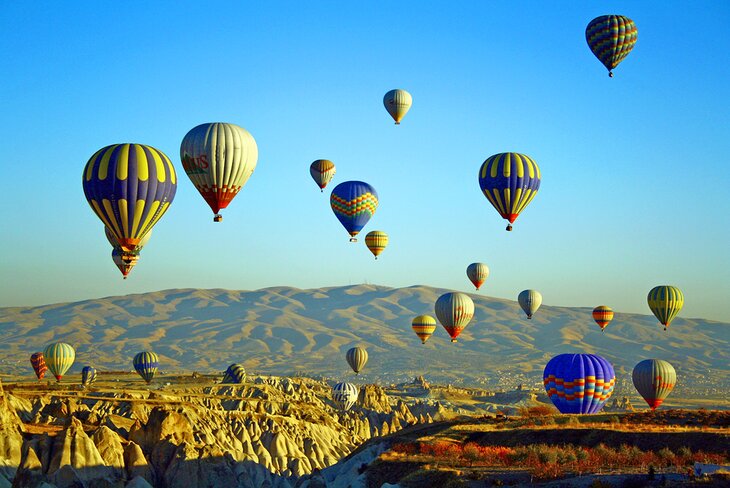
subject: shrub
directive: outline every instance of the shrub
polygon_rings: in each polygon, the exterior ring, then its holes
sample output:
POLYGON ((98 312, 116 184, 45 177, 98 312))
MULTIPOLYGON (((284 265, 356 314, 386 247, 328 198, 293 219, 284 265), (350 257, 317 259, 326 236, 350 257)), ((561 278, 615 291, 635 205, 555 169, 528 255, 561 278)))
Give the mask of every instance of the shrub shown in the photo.
POLYGON ((664 447, 657 452, 659 459, 667 466, 671 466, 674 462, 676 457, 673 451, 667 447, 664 447))
POLYGON ((463 447, 462 454, 463 458, 469 462, 469 466, 473 466, 474 462, 479 460, 483 458, 483 454, 478 445, 474 443, 468 443, 463 447))

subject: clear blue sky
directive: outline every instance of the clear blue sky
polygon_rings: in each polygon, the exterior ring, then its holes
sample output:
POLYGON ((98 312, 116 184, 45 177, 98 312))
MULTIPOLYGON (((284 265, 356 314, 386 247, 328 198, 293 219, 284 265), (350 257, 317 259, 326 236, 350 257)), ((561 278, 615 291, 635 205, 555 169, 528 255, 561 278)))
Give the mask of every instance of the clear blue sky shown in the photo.
POLYGON ((391 286, 422 284, 469 291, 464 269, 472 261, 487 262, 492 272, 481 293, 512 299, 524 288, 539 289, 548 305, 591 306, 606 304, 618 311, 649 313, 645 294, 656 284, 674 284, 685 292, 686 305, 680 316, 730 320, 727 298, 730 275, 729 187, 730 109, 730 2, 708 2, 543 2, 44 2, 4 2, 0 10, 0 131, 2 135, 0 213, 0 306, 34 305, 182 287, 248 289, 282 285, 310 288, 367 282, 391 286), (102 146, 122 142, 148 143, 166 152, 177 166, 179 180, 177 196, 126 282, 111 261, 102 225, 84 199, 80 174, 89 157, 102 146), (234 122, 250 131, 259 145, 259 162, 255 173, 218 224, 180 167, 179 141, 194 125, 215 121, 234 122), (322 157, 338 165, 333 185, 352 178, 370 182, 380 194, 380 208, 365 230, 386 230, 392 242, 376 263, 362 242, 352 244, 308 173, 309 164, 322 157), (476 173, 486 157, 505 150, 529 154, 540 166, 543 178, 539 193, 510 232, 480 192, 476 173), (639 29, 638 45, 611 78, 586 45, 583 29, 592 18, 609 12, 632 17, 639 29), (409 90, 415 102, 402 125, 395 127, 382 105, 382 95, 393 87, 409 90))

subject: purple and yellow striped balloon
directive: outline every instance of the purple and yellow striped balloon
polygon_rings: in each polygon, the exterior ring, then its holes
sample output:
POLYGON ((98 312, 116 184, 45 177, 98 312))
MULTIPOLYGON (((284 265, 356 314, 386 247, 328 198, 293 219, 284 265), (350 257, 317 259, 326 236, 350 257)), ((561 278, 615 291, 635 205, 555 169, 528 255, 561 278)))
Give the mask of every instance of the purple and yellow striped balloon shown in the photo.
POLYGON ((599 412, 613 392, 616 379, 614 369, 610 362, 600 356, 591 354, 562 354, 552 358, 545 367, 543 376, 544 384, 548 396, 561 413, 568 414, 590 414, 599 412))

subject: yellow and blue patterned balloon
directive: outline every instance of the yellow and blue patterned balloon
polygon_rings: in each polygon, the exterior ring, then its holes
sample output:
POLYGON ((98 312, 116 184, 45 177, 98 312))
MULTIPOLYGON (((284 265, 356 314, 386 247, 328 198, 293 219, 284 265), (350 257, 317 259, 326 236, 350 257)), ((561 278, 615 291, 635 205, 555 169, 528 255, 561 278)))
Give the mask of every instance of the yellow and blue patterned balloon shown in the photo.
POLYGON ((64 374, 68 371, 75 361, 75 351, 73 347, 66 343, 59 342, 48 345, 44 350, 43 354, 47 367, 59 382, 64 374))
POLYGON ((375 212, 379 203, 377 193, 373 187, 367 183, 360 181, 346 181, 336 186, 331 193, 330 202, 331 207, 335 215, 351 237, 350 242, 357 242, 355 237, 368 222, 375 212))
POLYGON ((506 230, 511 231, 513 223, 518 216, 535 197, 540 186, 541 178, 540 170, 536 163, 529 157, 523 154, 508 152, 494 155, 485 160, 480 169, 478 175, 480 188, 487 199, 503 218, 509 221, 506 230))
POLYGON ((157 371, 159 364, 159 360, 156 353, 149 351, 143 351, 134 356, 133 361, 133 365, 137 373, 149 384, 157 371))
POLYGON ((245 369, 243 365, 236 363, 232 363, 227 369, 224 374, 223 378, 222 383, 227 384, 240 384, 244 382, 246 375, 245 369))
POLYGON ((684 297, 682 292, 678 287, 667 285, 661 285, 653 288, 648 294, 647 299, 649 307, 660 323, 664 324, 664 331, 669 326, 672 320, 676 317, 683 307, 684 301, 684 297))
POLYGON ((562 414, 591 414, 599 412, 612 394, 614 390, 616 379, 615 371, 611 363, 603 357, 592 354, 561 354, 552 358, 545 367, 543 375, 544 387, 549 398, 562 414))
POLYGON ((592 20, 586 28, 585 35, 589 47, 594 54, 609 71, 609 76, 613 77, 613 70, 632 50, 638 38, 638 30, 634 22, 627 17, 619 15, 603 15, 592 20))
POLYGON ((82 387, 86 388, 92 384, 96 381, 97 374, 97 370, 90 366, 85 366, 82 370, 81 377, 81 381, 82 387))
POLYGON ((112 232, 122 250, 127 252, 136 250, 142 240, 167 210, 174 198, 177 186, 177 177, 170 159, 162 152, 150 146, 138 144, 115 144, 103 148, 95 153, 87 163, 83 173, 83 189, 88 202, 92 209, 100 219, 112 232))
POLYGON ((419 315, 414 318, 411 325, 413 330, 422 342, 422 344, 425 344, 427 340, 431 337, 435 330, 437 326, 436 320, 432 317, 428 315, 419 315))
POLYGON ((323 193, 323 190, 335 175, 336 171, 336 167, 332 161, 324 159, 319 159, 310 164, 310 175, 320 188, 323 193))

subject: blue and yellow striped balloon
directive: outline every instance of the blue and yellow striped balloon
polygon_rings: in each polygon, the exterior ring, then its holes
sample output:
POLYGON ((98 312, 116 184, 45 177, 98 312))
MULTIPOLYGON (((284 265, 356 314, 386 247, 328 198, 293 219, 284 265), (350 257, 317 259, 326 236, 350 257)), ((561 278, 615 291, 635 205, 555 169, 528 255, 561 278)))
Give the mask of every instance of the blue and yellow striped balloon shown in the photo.
POLYGON ((330 201, 331 207, 335 215, 351 237, 350 242, 356 242, 356 236, 368 222, 375 212, 379 203, 377 193, 373 187, 367 183, 360 181, 346 181, 336 186, 331 193, 330 201))
POLYGON ((59 382, 64 374, 68 371, 75 361, 75 350, 70 344, 58 342, 48 345, 44 350, 43 354, 47 367, 59 382))
POLYGON ((668 285, 663 285, 652 288, 647 297, 648 306, 656 317, 664 326, 665 331, 672 321, 676 317, 683 307, 684 301, 684 297, 682 291, 676 287, 668 285))
POLYGON ((539 168, 531 158, 523 154, 508 152, 494 155, 485 160, 480 169, 478 175, 480 188, 487 199, 503 218, 509 222, 506 229, 510 231, 515 220, 536 195, 540 186, 541 176, 539 168))
POLYGON ((83 189, 88 202, 92 209, 104 224, 111 230, 123 251, 135 251, 141 241, 168 209, 176 194, 177 178, 173 165, 166 155, 153 147, 139 144, 115 144, 103 148, 95 153, 87 163, 83 173, 83 189))
POLYGON ((245 369, 243 365, 236 363, 232 363, 227 369, 224 374, 223 378, 222 383, 229 384, 242 384, 245 380, 246 374, 245 369))
POLYGON ((561 354, 552 358, 545 367, 543 377, 545 389, 549 398, 562 414, 590 414, 599 412, 613 392, 616 379, 614 369, 610 362, 600 356, 591 354, 561 354))
POLYGON ((81 381, 82 387, 86 388, 95 382, 97 375, 97 370, 90 366, 85 366, 82 370, 81 377, 81 381))
POLYGON ((156 353, 149 351, 143 351, 134 356, 133 361, 133 365, 137 373, 149 384, 157 371, 159 364, 159 360, 156 353))
POLYGON ((586 28, 585 35, 589 47, 594 54, 609 71, 609 76, 613 77, 612 71, 632 50, 638 38, 638 29, 632 20, 627 17, 619 15, 603 15, 592 20, 586 28))

